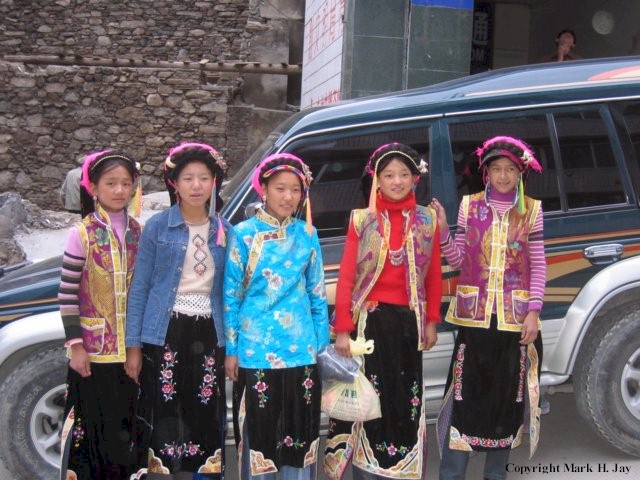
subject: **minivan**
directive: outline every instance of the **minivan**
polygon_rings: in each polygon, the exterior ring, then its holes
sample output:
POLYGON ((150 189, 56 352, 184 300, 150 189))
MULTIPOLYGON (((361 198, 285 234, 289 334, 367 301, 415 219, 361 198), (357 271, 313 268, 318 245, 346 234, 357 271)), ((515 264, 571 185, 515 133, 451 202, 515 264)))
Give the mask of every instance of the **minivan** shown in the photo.
MULTIPOLYGON (((225 186, 223 215, 234 224, 252 215, 259 200, 249 183, 253 168, 267 155, 278 152, 294 153, 310 164, 314 178, 311 190, 313 217, 322 244, 328 300, 332 305, 350 210, 367 205, 360 187, 365 162, 377 146, 394 141, 413 146, 429 164, 429 173, 417 187, 418 202, 425 205, 435 196, 446 208, 450 229, 454 234, 457 209, 462 196, 483 189, 476 167, 475 149, 491 136, 506 135, 525 140, 534 150, 544 169, 541 175, 531 174, 526 188, 528 195, 543 201, 547 277, 544 307, 541 314, 544 349, 541 380, 542 389, 572 381, 578 411, 603 439, 625 453, 640 457, 640 131, 640 56, 534 65, 497 70, 418 89, 341 102, 296 113, 273 131, 225 186)), ((58 459, 55 442, 46 442, 61 427, 55 408, 60 409, 66 368, 62 349, 63 333, 55 300, 59 278, 59 260, 24 267, 0 279, 0 427, 1 454, 18 476, 54 468, 58 459)), ((456 330, 443 322, 436 347, 424 353, 425 395, 429 418, 434 420, 442 399, 456 330)), ((457 274, 443 260, 443 314, 455 289, 457 274)))

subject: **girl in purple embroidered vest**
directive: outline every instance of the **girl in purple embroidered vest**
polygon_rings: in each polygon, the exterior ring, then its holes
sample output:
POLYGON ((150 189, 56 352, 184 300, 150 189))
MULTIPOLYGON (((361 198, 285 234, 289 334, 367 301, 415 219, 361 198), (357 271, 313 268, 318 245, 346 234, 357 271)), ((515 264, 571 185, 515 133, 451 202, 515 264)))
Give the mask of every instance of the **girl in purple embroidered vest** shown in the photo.
POLYGON ((443 253, 451 267, 460 271, 456 293, 450 304, 445 320, 459 327, 454 348, 443 406, 438 419, 438 437, 442 454, 440 479, 463 479, 470 451, 486 451, 485 478, 497 479, 506 478, 506 466, 511 449, 521 444, 523 434, 530 434, 530 456, 535 452, 539 436, 539 399, 538 382, 542 351, 539 315, 542 306, 546 272, 543 244, 543 214, 540 202, 524 195, 524 183, 530 170, 541 172, 541 167, 530 148, 520 140, 501 136, 486 141, 476 152, 486 189, 482 192, 464 197, 460 207, 455 238, 450 237, 445 211, 436 199, 431 203, 438 213, 443 253))
POLYGON ((400 143, 390 143, 380 147, 372 154, 366 167, 363 187, 369 198, 369 208, 352 212, 337 285, 334 330, 336 334, 335 350, 343 356, 351 356, 349 340, 358 336, 374 340, 374 352, 364 357, 364 372, 378 393, 381 404, 382 417, 371 421, 354 423, 331 419, 326 445, 324 470, 330 479, 341 479, 351 461, 354 479, 390 478, 407 479, 426 478, 426 424, 423 403, 423 384, 422 351, 430 349, 437 342, 436 325, 439 321, 442 289, 440 253, 436 214, 433 209, 417 205, 413 189, 422 174, 427 173, 426 164, 414 149, 400 143))
POLYGON ((226 241, 225 232, 230 225, 216 213, 222 204, 218 194, 226 165, 216 149, 204 143, 186 142, 171 148, 164 162, 164 175, 172 207, 155 215, 147 221, 141 236, 137 267, 130 289, 126 338, 127 356, 126 372, 141 385, 141 422, 144 426, 140 442, 148 452, 132 479, 179 478, 218 479, 222 477, 226 411, 224 371, 224 338, 222 330, 222 282, 226 241))
POLYGON ((82 168, 81 207, 83 219, 70 229, 63 258, 61 283, 58 297, 68 350, 69 363, 65 420, 63 428, 61 478, 93 480, 128 479, 136 464, 138 451, 135 447, 135 434, 132 430, 139 387, 126 375, 124 368, 126 353, 124 344, 127 291, 133 272, 140 231, 139 223, 128 215, 126 209, 139 179, 139 166, 128 155, 108 150, 85 156, 82 168))

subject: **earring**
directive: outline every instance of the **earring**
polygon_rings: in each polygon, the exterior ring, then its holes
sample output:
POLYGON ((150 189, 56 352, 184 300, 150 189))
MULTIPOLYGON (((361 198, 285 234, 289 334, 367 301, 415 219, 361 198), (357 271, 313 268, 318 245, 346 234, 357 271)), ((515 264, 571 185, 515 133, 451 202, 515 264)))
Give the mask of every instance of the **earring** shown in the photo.
POLYGON ((267 198, 265 194, 263 194, 261 200, 262 198, 262 203, 265 204, 266 204, 266 202, 267 198))

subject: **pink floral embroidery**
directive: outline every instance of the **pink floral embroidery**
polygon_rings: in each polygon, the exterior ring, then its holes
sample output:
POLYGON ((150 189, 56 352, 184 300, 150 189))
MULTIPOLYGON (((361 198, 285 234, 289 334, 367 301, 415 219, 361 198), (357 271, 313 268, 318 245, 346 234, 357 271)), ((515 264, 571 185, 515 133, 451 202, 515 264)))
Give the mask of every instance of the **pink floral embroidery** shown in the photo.
POLYGON ((521 345, 520 350, 520 361, 519 380, 517 392, 516 402, 521 403, 524 398, 524 381, 526 369, 526 347, 521 345))
POLYGON ((415 420, 418 412, 418 408, 421 403, 421 401, 418 395, 420 393, 420 389, 415 381, 410 389, 411 394, 414 396, 410 399, 411 411, 411 421, 415 420))
POLYGON ((462 434, 461 437, 465 442, 472 446, 476 446, 488 448, 505 448, 511 445, 514 440, 514 436, 510 435, 509 437, 498 439, 491 439, 482 437, 472 436, 467 436, 466 434, 462 434))
POLYGON ((263 381, 264 375, 263 369, 259 369, 255 375, 257 379, 256 384, 252 388, 258 392, 259 404, 259 408, 264 408, 268 399, 268 397, 265 392, 269 388, 268 384, 263 381))
POLYGON ((200 387, 198 396, 200 399, 201 404, 206 405, 214 394, 218 396, 220 395, 219 387, 217 383, 217 378, 215 373, 216 361, 215 356, 212 354, 204 357, 204 361, 202 365, 204 368, 205 373, 200 387))
POLYGON ((376 450, 387 453, 389 457, 392 457, 399 453, 403 458, 409 450, 406 446, 396 447, 391 441, 388 445, 386 441, 376 445, 376 450))
POLYGON ((262 274, 267 279, 269 287, 274 290, 280 289, 282 285, 282 278, 276 273, 269 269, 263 269, 262 274))
POLYGON ((296 449, 301 448, 305 445, 305 442, 301 442, 298 438, 295 442, 291 436, 287 436, 280 442, 278 442, 277 446, 280 447, 280 446, 291 447, 296 449))
POLYGON ((302 384, 305 390, 304 396, 303 397, 308 405, 311 404, 312 393, 311 390, 314 385, 314 381, 310 378, 312 371, 310 367, 305 367, 305 376, 304 380, 302 384))
POLYGON ((466 347, 466 344, 462 343, 459 346, 456 358, 454 365, 454 399, 458 401, 462 401, 462 375, 464 359, 464 351, 466 347))
POLYGON ((176 393, 176 384, 173 377, 173 369, 178 362, 176 359, 177 354, 171 350, 169 344, 165 344, 165 350, 163 357, 164 362, 161 366, 161 376, 158 378, 161 382, 161 390, 166 402, 172 400, 176 393))
POLYGON ((168 457, 173 458, 192 457, 197 455, 201 455, 205 452, 200 448, 200 445, 192 442, 187 443, 179 444, 165 444, 164 448, 159 451, 163 454, 168 457))

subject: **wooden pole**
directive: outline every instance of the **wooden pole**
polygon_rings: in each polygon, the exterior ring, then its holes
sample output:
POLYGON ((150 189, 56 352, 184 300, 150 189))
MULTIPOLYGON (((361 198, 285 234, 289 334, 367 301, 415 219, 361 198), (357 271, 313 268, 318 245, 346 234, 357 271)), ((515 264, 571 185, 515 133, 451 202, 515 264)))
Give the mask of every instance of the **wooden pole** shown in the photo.
POLYGON ((292 65, 285 63, 235 62, 216 62, 205 59, 197 62, 191 61, 168 61, 137 59, 130 59, 95 57, 89 57, 65 55, 1 55, 0 60, 5 62, 44 65, 88 66, 107 67, 121 67, 167 69, 184 69, 217 72, 229 72, 259 74, 294 75, 300 75, 303 67, 299 64, 292 65))

